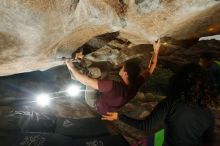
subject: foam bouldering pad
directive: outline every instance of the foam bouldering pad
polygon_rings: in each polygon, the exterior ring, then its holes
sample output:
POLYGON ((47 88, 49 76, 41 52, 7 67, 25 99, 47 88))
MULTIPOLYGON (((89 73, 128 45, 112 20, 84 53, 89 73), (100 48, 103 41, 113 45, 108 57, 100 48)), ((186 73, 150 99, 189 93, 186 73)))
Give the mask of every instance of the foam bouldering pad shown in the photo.
POLYGON ((113 136, 107 136, 94 138, 78 139, 73 140, 73 146, 130 146, 128 142, 125 140, 123 136, 119 135, 115 135, 113 136))
POLYGON ((58 134, 48 133, 17 133, 12 135, 11 135, 6 138, 5 146, 73 146, 72 143, 73 143, 72 138, 64 136, 58 134))
POLYGON ((57 124, 56 128, 55 133, 61 134, 66 136, 70 136, 74 138, 79 138, 94 137, 110 135, 104 123, 99 119, 101 118, 92 118, 76 119, 58 118, 57 120, 57 124))
POLYGON ((1 131, 5 131, 12 132, 12 131, 17 132, 54 132, 56 124, 56 117, 53 115, 48 115, 39 113, 32 111, 14 111, 9 113, 0 115, 0 129, 1 131))

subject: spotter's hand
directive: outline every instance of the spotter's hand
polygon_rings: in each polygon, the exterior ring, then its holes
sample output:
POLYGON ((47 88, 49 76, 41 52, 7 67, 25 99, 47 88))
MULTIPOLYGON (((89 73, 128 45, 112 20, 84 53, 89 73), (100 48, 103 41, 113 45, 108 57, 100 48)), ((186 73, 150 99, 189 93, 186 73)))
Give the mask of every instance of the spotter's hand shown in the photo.
POLYGON ((78 60, 82 60, 84 57, 83 53, 81 52, 75 54, 75 59, 78 60))
POLYGON ((102 115, 102 118, 100 119, 105 120, 111 121, 118 120, 118 113, 116 112, 107 112, 107 114, 106 115, 102 115))

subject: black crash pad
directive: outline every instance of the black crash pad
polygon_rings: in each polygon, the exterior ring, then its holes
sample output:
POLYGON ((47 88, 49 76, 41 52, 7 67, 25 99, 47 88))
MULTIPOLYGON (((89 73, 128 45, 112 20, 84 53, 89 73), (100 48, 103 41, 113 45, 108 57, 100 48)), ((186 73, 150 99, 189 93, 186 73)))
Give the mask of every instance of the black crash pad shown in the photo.
POLYGON ((57 134, 35 133, 19 133, 11 135, 6 138, 6 141, 4 146, 73 146, 73 143, 72 138, 64 136, 57 134))
POLYGON ((123 136, 119 135, 115 135, 113 136, 107 136, 103 137, 91 138, 81 139, 73 140, 73 145, 71 146, 130 146, 128 142, 125 140, 123 136))
POLYGON ((19 133, 11 135, 10 136, 6 138, 6 143, 5 141, 4 146, 129 146, 129 144, 121 135, 109 136, 108 136, 93 138, 75 139, 57 134, 47 133, 19 133))
POLYGON ((103 121, 100 120, 100 118, 90 118, 78 119, 74 119, 61 118, 57 119, 57 124, 55 132, 56 133, 67 136, 70 136, 74 138, 79 138, 96 137, 109 135, 109 133, 103 122, 103 121))
POLYGON ((0 129, 1 131, 16 132, 54 132, 56 124, 56 117, 53 115, 48 115, 42 114, 32 111, 14 111, 7 114, 1 115, 0 116, 1 121, 0 122, 0 129))

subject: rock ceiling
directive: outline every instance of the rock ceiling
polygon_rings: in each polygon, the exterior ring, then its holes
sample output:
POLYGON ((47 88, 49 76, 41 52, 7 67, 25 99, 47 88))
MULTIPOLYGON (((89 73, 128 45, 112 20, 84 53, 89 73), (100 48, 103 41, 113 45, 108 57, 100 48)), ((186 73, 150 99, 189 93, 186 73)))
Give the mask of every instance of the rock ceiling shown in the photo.
POLYGON ((154 41, 160 38, 172 44, 173 41, 183 44, 189 40, 197 40, 201 37, 211 35, 220 34, 220 0, 127 0, 18 0, 0 0, 0 63, 0 76, 9 75, 24 72, 28 72, 36 70, 44 70, 62 64, 61 57, 68 57, 81 46, 86 45, 96 50, 104 47, 121 50, 140 44, 150 44, 154 41))

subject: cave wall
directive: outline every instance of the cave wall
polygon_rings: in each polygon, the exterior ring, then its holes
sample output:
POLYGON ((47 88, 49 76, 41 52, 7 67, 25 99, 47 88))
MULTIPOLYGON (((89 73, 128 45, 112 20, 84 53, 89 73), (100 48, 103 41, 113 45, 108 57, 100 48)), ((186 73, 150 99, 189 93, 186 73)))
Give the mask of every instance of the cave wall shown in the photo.
POLYGON ((216 0, 128 0, 49 0, 0 0, 0 54, 0 76, 10 75, 13 74, 38 70, 43 70, 63 64, 60 58, 64 56, 68 57, 81 46, 87 43, 98 49, 98 46, 94 44, 98 36, 109 33, 113 36, 114 32, 119 33, 112 41, 108 41, 103 37, 99 38, 105 45, 109 45, 120 49, 139 44, 150 44, 159 38, 170 37, 179 40, 193 39, 209 35, 219 34, 220 30, 220 2, 216 0))

